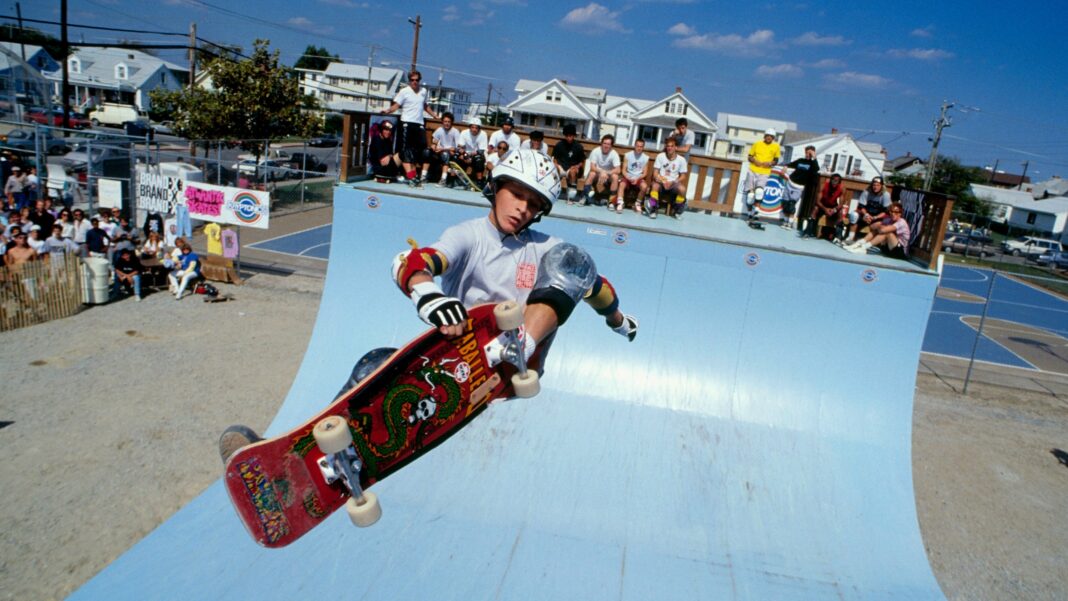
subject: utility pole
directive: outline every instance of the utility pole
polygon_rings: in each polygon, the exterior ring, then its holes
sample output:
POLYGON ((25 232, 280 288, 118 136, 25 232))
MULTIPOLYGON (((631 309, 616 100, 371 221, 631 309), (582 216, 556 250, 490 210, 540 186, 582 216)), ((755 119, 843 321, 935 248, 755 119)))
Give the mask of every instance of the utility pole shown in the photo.
POLYGON ((374 44, 369 45, 368 67, 368 71, 366 87, 365 104, 364 112, 370 112, 369 105, 371 88, 372 68, 373 60, 376 50, 381 46, 374 44))
POLYGON ((409 23, 413 24, 415 29, 413 47, 411 66, 411 71, 415 71, 417 67, 417 61, 420 30, 422 26, 421 20, 421 16, 417 15, 416 20, 408 19, 409 23))
POLYGON ((440 115, 444 112, 443 91, 443 69, 439 69, 438 87, 437 94, 437 104, 434 111, 440 115))
POLYGON ((488 119, 490 112, 490 107, 491 97, 493 89, 492 83, 488 84, 487 98, 484 110, 488 119))
MULTIPOLYGON (((192 90, 196 87, 196 23, 191 21, 190 27, 188 56, 189 66, 189 89, 192 90)), ((190 139, 189 144, 189 151, 191 158, 196 156, 196 142, 190 139)), ((205 155, 209 153, 207 144, 205 147, 205 155)))
POLYGON ((1025 161, 1023 164, 1023 172, 1020 178, 1019 183, 1017 189, 1022 191, 1022 188, 1029 164, 1029 161, 1025 161))
POLYGON ((924 189, 929 190, 936 166, 937 160, 937 152, 943 129, 951 125, 951 122, 947 115, 948 110, 955 105, 945 100, 941 107, 940 117, 935 121, 936 129, 931 152, 926 171, 926 175, 924 183, 924 189))
POLYGON ((996 160, 987 183, 992 183, 998 167, 1000 160, 1001 159, 996 159, 996 160))
POLYGON ((23 22, 21 12, 21 7, 19 2, 16 2, 15 4, 19 29, 21 58, 24 63, 26 62, 25 47, 24 38, 25 32, 23 26, 23 22))
POLYGON ((64 136, 68 135, 66 131, 69 127, 70 103, 69 60, 69 55, 70 49, 68 35, 68 0, 61 0, 61 38, 62 70, 62 84, 63 118, 64 136))

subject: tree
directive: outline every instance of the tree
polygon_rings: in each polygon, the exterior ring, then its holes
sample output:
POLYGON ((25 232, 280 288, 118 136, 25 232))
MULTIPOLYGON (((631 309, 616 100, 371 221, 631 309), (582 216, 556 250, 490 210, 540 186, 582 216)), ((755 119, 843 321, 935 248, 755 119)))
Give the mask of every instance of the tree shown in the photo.
POLYGON ((340 62, 340 57, 337 55, 331 55, 325 47, 317 47, 309 44, 293 66, 297 69, 308 69, 322 71, 326 69, 330 62, 340 62))
POLYGON ((217 59, 209 61, 204 68, 210 77, 213 89, 209 90, 197 87, 171 91, 156 90, 151 93, 152 101, 160 113, 170 113, 174 118, 174 130, 177 135, 193 140, 237 140, 241 148, 260 157, 265 149, 265 142, 292 136, 309 137, 318 134, 321 128, 321 120, 316 112, 319 108, 317 98, 300 94, 298 81, 289 69, 279 65, 279 51, 270 52, 267 40, 255 40, 251 58, 240 61, 217 59))
POLYGON ((56 60, 62 62, 66 57, 63 52, 61 40, 50 35, 33 28, 20 28, 14 24, 0 25, 0 41, 14 42, 40 46, 52 57, 56 60))
MULTIPOLYGON (((988 218, 992 210, 990 203, 984 199, 976 197, 971 191, 970 183, 986 183, 988 175, 984 170, 978 167, 963 166, 956 157, 940 157, 936 165, 934 176, 931 183, 931 191, 954 197, 954 213, 964 214, 988 218)), ((910 176, 893 175, 888 180, 894 186, 900 185, 921 190, 923 186, 923 176, 917 174, 910 176)))

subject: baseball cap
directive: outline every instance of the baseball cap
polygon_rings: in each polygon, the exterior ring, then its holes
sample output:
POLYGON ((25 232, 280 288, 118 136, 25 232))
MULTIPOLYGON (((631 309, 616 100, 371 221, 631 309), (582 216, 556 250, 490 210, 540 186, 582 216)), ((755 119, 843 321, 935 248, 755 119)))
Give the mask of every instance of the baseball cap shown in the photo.
POLYGON ((480 117, 475 117, 471 120, 470 125, 481 127, 482 125, 482 121, 480 117))
POLYGON ((774 137, 777 135, 776 130, 773 128, 769 128, 765 130, 764 135, 770 135, 774 137))
POLYGON ((514 126, 514 119, 511 117, 506 117, 503 122, 502 125, 514 126))
POLYGON ((40 231, 41 229, 40 225, 36 224, 33 224, 29 229, 28 231, 40 231))
POLYGON ((383 121, 380 125, 380 127, 384 129, 388 129, 392 130, 393 126, 391 121, 383 121))

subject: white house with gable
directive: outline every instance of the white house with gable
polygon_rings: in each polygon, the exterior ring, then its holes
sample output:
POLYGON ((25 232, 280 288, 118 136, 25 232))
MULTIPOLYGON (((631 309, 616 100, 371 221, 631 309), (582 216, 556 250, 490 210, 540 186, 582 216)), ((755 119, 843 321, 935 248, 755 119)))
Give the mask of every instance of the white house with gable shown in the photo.
POLYGON ((681 87, 676 87, 674 93, 638 111, 631 116, 633 127, 628 144, 633 145, 637 139, 644 139, 648 150, 662 150, 665 141, 674 130, 676 121, 680 118, 687 118, 689 132, 694 131, 695 139, 690 155, 711 155, 718 130, 716 123, 712 120, 684 95, 681 87))
POLYGON ((1059 240, 1068 244, 1068 197, 1060 196, 1036 200, 1031 192, 1007 189, 990 185, 970 184, 971 190, 976 197, 990 202, 993 208, 991 221, 1007 224, 1015 232, 1024 231, 1059 240))
POLYGON ((850 134, 833 133, 793 139, 789 135, 783 147, 783 162, 788 162, 804 156, 804 147, 811 145, 816 147, 816 160, 819 161, 822 173, 830 174, 837 173, 845 177, 868 179, 882 175, 886 158, 881 146, 873 143, 858 143, 850 134))
POLYGON ((336 62, 331 62, 325 70, 297 69, 300 76, 300 92, 317 97, 326 109, 336 111, 359 111, 376 112, 388 108, 400 86, 407 83, 403 78, 403 72, 398 69, 351 64, 336 62))
POLYGON ((784 132, 797 130, 797 124, 793 122, 767 118, 720 112, 716 118, 718 133, 713 155, 717 157, 744 161, 752 144, 763 139, 764 132, 770 128, 776 130, 776 138, 781 144, 784 139, 784 132))
POLYGON ((652 105, 655 101, 608 95, 602 108, 600 119, 601 124, 600 129, 601 135, 612 134, 618 143, 629 144, 635 131, 633 119, 634 115, 652 105))
MULTIPOLYGON (((134 105, 141 110, 151 110, 150 91, 157 89, 178 90, 188 81, 188 68, 133 49, 106 47, 71 47, 72 53, 67 57, 69 82, 73 93, 73 102, 81 107, 93 106, 103 102, 115 102, 134 105)), ((43 73, 53 86, 53 96, 62 97, 62 69, 43 73)))
POLYGON ((580 138, 595 139, 599 137, 600 125, 599 118, 607 93, 604 89, 570 85, 565 80, 553 79, 547 82, 520 79, 515 88, 518 98, 506 107, 513 117, 517 126, 527 130, 540 130, 549 134, 560 135, 565 124, 571 123, 575 125, 580 138))

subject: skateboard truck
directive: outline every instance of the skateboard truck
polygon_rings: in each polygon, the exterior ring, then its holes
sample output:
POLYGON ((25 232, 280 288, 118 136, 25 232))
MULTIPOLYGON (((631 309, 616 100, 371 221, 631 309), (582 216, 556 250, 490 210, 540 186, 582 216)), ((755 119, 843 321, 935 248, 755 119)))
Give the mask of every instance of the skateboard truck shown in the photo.
POLYGON ((540 390, 540 385, 537 372, 528 369, 523 349, 524 345, 520 337, 520 329, 523 324, 523 309, 514 301, 504 301, 493 309, 498 328, 503 332, 483 347, 490 368, 507 361, 519 370, 510 378, 516 397, 528 398, 537 395, 540 390))
POLYGON ((335 415, 319 421, 313 429, 313 435, 319 449, 324 455, 317 463, 327 484, 331 484, 340 481, 351 494, 345 505, 351 519, 356 526, 365 527, 374 524, 381 516, 381 508, 374 493, 363 490, 360 484, 359 474, 363 464, 353 444, 352 434, 345 419, 335 415))

